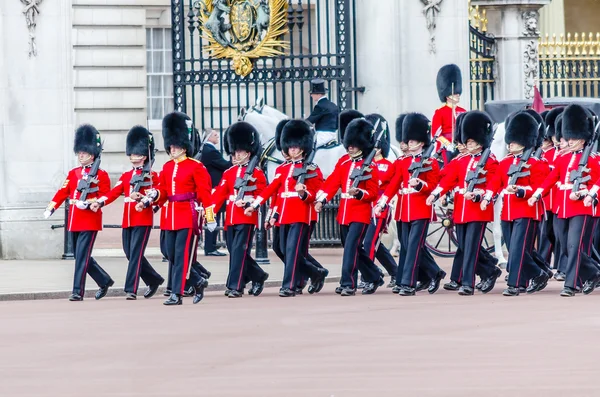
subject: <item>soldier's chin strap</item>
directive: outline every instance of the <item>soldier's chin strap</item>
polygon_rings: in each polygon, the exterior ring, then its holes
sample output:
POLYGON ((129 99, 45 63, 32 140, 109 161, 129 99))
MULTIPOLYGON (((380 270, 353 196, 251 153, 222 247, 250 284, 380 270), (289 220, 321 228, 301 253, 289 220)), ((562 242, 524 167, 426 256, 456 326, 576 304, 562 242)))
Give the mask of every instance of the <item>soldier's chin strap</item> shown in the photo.
POLYGON ((362 150, 360 150, 354 153, 355 154, 348 153, 351 158, 354 159, 360 158, 363 154, 362 150))
POLYGON ((186 153, 185 149, 180 149, 179 151, 174 154, 170 150, 170 158, 174 160, 179 158, 186 153))

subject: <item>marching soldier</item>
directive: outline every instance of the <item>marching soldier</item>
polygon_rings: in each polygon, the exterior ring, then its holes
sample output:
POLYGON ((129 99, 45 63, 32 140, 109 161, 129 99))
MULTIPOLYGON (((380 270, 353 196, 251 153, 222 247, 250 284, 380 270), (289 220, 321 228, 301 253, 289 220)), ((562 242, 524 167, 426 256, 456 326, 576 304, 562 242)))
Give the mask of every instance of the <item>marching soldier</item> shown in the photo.
POLYGON ((227 246, 230 254, 229 271, 226 287, 230 298, 237 298, 242 297, 247 278, 254 283, 248 294, 256 296, 261 294, 269 275, 261 269, 251 255, 252 240, 258 220, 258 214, 245 215, 244 210, 266 186, 266 178, 260 167, 250 164, 253 157, 259 155, 261 148, 259 132, 247 122, 237 122, 228 128, 224 141, 224 147, 227 153, 233 156, 234 166, 226 170, 212 197, 212 206, 216 209, 220 208, 226 202, 225 224, 227 240, 227 246), (236 186, 237 180, 246 180, 246 184, 242 188, 242 195, 236 186), (248 170, 249 166, 253 165, 254 169, 248 170))
MULTIPOLYGON (((479 203, 485 192, 485 187, 491 177, 495 173, 498 163, 492 153, 484 164, 480 164, 484 150, 490 147, 492 139, 492 122, 487 114, 477 111, 471 111, 465 115, 461 125, 461 139, 467 150, 468 154, 458 158, 453 166, 445 170, 445 175, 427 200, 427 205, 432 205, 440 196, 455 189, 454 200, 454 218, 459 246, 463 249, 458 253, 462 254, 462 265, 459 279, 453 281, 461 281, 461 286, 457 289, 460 295, 468 296, 474 294, 475 275, 479 274, 483 281, 482 286, 482 292, 487 292, 492 289, 499 275, 496 267, 479 259, 479 254, 487 223, 493 221, 494 215, 492 205, 482 211, 479 203), (486 181, 477 181, 469 192, 469 173, 480 171, 485 177, 486 181)), ((445 285, 444 289, 454 289, 452 285, 445 285)))
POLYGON ((303 120, 291 120, 282 127, 280 142, 282 149, 290 158, 290 162, 278 168, 278 172, 271 183, 255 198, 251 206, 245 209, 246 214, 252 214, 264 201, 277 194, 279 198, 277 204, 279 208, 279 232, 280 248, 284 254, 285 271, 279 297, 295 297, 298 282, 303 274, 308 274, 313 282, 318 283, 320 279, 324 279, 327 272, 323 269, 313 267, 304 260, 304 243, 308 236, 310 221, 310 207, 321 184, 313 164, 305 164, 305 160, 313 149, 314 133, 309 124, 303 120))
POLYGON ((307 120, 312 124, 317 132, 335 132, 338 128, 338 120, 339 110, 338 106, 328 99, 326 95, 325 81, 321 79, 311 80, 311 87, 309 92, 313 101, 315 102, 314 108, 307 120))
POLYGON ((436 150, 443 146, 442 153, 444 164, 449 164, 452 145, 453 133, 455 129, 456 119, 458 114, 466 112, 466 110, 458 105, 462 91, 462 77, 460 69, 456 64, 448 64, 439 69, 437 76, 436 83, 439 98, 443 105, 435 111, 432 120, 431 132, 433 137, 441 127, 442 133, 438 140, 436 150))
POLYGON ((423 158, 423 148, 431 144, 429 120, 423 115, 418 113, 410 113, 405 116, 402 126, 403 140, 408 142, 409 155, 395 162, 393 171, 394 175, 387 188, 375 207, 375 214, 379 216, 387 206, 390 200, 399 190, 404 185, 402 203, 399 209, 402 228, 402 245, 406 248, 404 262, 399 264, 396 284, 400 284, 399 296, 412 296, 416 294, 417 276, 421 268, 437 286, 432 293, 436 292, 440 282, 446 274, 435 262, 424 245, 430 220, 432 216, 432 208, 425 203, 429 194, 438 181, 439 175, 439 165, 434 159, 423 158), (412 164, 421 164, 414 171, 410 169, 412 164))
POLYGON ((158 184, 158 174, 150 169, 154 159, 154 142, 152 134, 145 128, 141 126, 135 126, 129 132, 126 139, 126 154, 129 158, 133 166, 132 170, 123 173, 116 185, 107 195, 105 199, 100 199, 92 205, 92 210, 96 210, 115 201, 119 197, 125 193, 122 227, 122 235, 123 249, 128 260, 128 266, 124 288, 127 300, 136 300, 140 276, 148 288, 143 297, 148 298, 153 296, 164 281, 163 277, 156 272, 144 255, 153 225, 153 211, 151 207, 145 208, 141 211, 136 211, 136 204, 147 192, 158 184))
POLYGON ((363 118, 358 118, 350 122, 345 130, 343 141, 349 157, 344 160, 339 161, 331 175, 326 179, 322 189, 318 194, 315 206, 316 211, 320 212, 324 203, 334 197, 337 191, 341 188, 341 196, 337 218, 340 227, 342 243, 344 248, 342 263, 342 274, 339 287, 335 291, 343 296, 355 296, 358 282, 357 278, 359 269, 368 285, 363 289, 362 294, 372 294, 384 283, 378 268, 374 264, 365 250, 363 244, 372 215, 372 204, 377 198, 379 180, 377 168, 363 167, 365 158, 374 148, 372 136, 373 125, 363 118), (351 177, 355 171, 363 174, 357 185, 351 177))
POLYGON ((545 271, 540 269, 533 257, 533 248, 537 231, 537 223, 542 215, 542 207, 538 205, 531 207, 527 205, 527 201, 542 182, 548 171, 547 164, 533 156, 540 125, 538 121, 525 111, 512 116, 507 121, 505 140, 508 146, 509 154, 500 162, 494 175, 487 185, 486 194, 481 203, 481 210, 485 211, 495 195, 503 193, 502 224, 502 230, 509 254, 507 268, 509 272, 508 288, 504 290, 503 295, 508 296, 518 296, 520 291, 518 287, 525 286, 528 280, 533 280, 527 289, 527 294, 542 290, 546 285, 550 277, 545 271))
POLYGON ((591 113, 580 105, 572 104, 565 109, 562 116, 562 135, 567 140, 570 153, 557 158, 555 162, 555 167, 546 178, 541 186, 528 201, 530 206, 535 206, 541 197, 548 194, 553 186, 558 182, 562 205, 559 209, 558 216, 566 221, 565 229, 567 230, 566 243, 567 262, 565 284, 560 295, 566 297, 574 297, 579 281, 583 282, 583 294, 592 293, 600 279, 600 272, 597 265, 590 256, 595 222, 592 216, 594 209, 585 205, 584 200, 592 187, 591 183, 586 182, 587 176, 592 181, 598 180, 600 176, 600 165, 596 156, 590 152, 589 144, 594 134, 595 128, 594 118, 591 113), (582 158, 585 154, 588 158, 582 158))
MULTIPOLYGON (((386 270, 391 278, 388 288, 391 288, 396 285, 396 278, 398 267, 393 257, 387 248, 381 242, 382 235, 387 232, 388 224, 391 216, 389 208, 386 208, 379 216, 375 216, 374 222, 370 222, 364 242, 364 247, 372 261, 378 260, 386 270)), ((386 127, 386 131, 381 143, 381 147, 374 158, 373 163, 377 168, 380 176, 379 183, 379 194, 383 194, 394 174, 393 171, 392 162, 387 159, 390 149, 390 137, 387 122, 381 115, 375 114, 366 115, 366 118, 371 124, 375 125, 378 119, 380 123, 374 135, 376 136, 380 133, 384 122, 386 127)))
POLYGON ((91 255, 98 231, 102 230, 102 214, 100 210, 95 212, 90 210, 91 204, 104 197, 110 191, 110 180, 106 171, 99 169, 102 146, 99 132, 93 126, 85 124, 79 127, 75 132, 74 151, 78 158, 80 165, 70 171, 63 185, 57 192, 44 213, 45 219, 49 218, 62 203, 68 199, 69 211, 69 219, 65 226, 72 234, 73 248, 75 259, 75 267, 73 289, 69 301, 82 301, 85 293, 86 273, 91 276, 100 288, 95 295, 95 299, 99 300, 105 296, 114 282, 107 272, 101 267, 91 255))
POLYGON ((165 230, 167 257, 172 267, 171 295, 163 304, 168 305, 181 305, 186 283, 188 279, 191 286, 195 287, 196 292, 193 303, 197 303, 202 300, 205 288, 208 284, 207 280, 192 268, 193 258, 194 241, 200 234, 199 212, 203 212, 200 203, 205 205, 210 202, 210 177, 204 166, 197 160, 187 157, 187 153, 191 154, 193 150, 187 124, 189 117, 181 112, 174 112, 165 116, 162 124, 165 149, 172 159, 165 163, 160 174, 158 188, 147 192, 146 198, 136 205, 138 211, 153 204, 160 206, 166 203, 161 220, 161 229, 165 230))

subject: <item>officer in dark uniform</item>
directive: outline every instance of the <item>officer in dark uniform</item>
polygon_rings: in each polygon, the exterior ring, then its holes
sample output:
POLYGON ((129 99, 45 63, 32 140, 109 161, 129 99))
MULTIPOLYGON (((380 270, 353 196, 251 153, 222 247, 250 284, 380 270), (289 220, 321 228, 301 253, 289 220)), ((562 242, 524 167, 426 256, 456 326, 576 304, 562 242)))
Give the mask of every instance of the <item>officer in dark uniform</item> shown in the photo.
POLYGON ((319 79, 315 79, 311 81, 311 88, 309 92, 313 101, 315 102, 315 107, 307 120, 314 125, 315 131, 322 131, 335 132, 338 127, 338 120, 339 110, 338 106, 329 100, 326 96, 325 80, 319 79))

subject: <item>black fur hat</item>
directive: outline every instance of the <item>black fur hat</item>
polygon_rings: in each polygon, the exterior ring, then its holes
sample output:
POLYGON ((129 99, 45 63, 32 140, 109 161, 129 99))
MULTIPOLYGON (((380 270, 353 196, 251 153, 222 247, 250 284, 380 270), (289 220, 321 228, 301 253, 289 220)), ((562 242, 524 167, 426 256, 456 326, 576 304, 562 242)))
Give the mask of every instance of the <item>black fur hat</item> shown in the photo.
POLYGON ((408 143, 402 139, 404 139, 403 132, 403 122, 407 115, 407 113, 402 113, 404 114, 399 115, 396 121, 395 127, 396 139, 399 143, 403 142, 404 143, 408 143))
POLYGON ((252 156, 258 154, 261 148, 260 137, 258 131, 251 124, 241 121, 233 124, 226 130, 224 142, 225 140, 228 144, 223 146, 228 155, 233 155, 238 150, 242 150, 251 153, 252 156))
POLYGON ((345 134, 346 129, 350 122, 358 118, 365 117, 362 113, 356 110, 350 109, 341 112, 339 116, 339 127, 338 132, 339 142, 343 142, 345 134))
POLYGON ((487 113, 480 111, 469 111, 464 117, 461 127, 461 135, 462 141, 465 145, 469 139, 471 139, 478 143, 484 148, 488 148, 492 142, 493 124, 491 119, 487 113))
POLYGON ((404 143, 412 140, 425 143, 425 147, 431 143, 431 133, 430 122, 425 115, 418 113, 408 113, 404 119, 402 127, 403 137, 404 143))
POLYGON ((359 118, 350 122, 347 127, 343 142, 345 148, 347 149, 351 146, 358 148, 364 153, 370 152, 374 148, 373 129, 373 125, 364 118, 359 118))
POLYGON ((551 140, 553 136, 555 136, 556 129, 555 128, 555 122, 559 115, 564 111, 564 107, 556 107, 548 112, 545 118, 545 123, 547 127, 546 130, 547 130, 546 135, 546 139, 551 140))
POLYGON ((538 124, 538 134, 536 140, 536 145, 534 146, 538 147, 542 145, 544 139, 545 133, 545 124, 544 119, 538 112, 533 109, 529 108, 531 109, 526 109, 525 112, 526 112, 534 118, 538 124))
POLYGON ((456 116, 455 125, 453 136, 453 139, 455 143, 464 144, 462 141, 461 133, 461 129, 462 123, 466 114, 466 112, 461 112, 463 113, 460 113, 456 116))
POLYGON ((95 159, 101 152, 101 139, 100 134, 97 129, 93 126, 89 124, 83 124, 77 128, 75 133, 74 146, 74 151, 76 155, 79 152, 85 152, 91 154, 95 159))
POLYGON ((312 152, 315 136, 314 130, 309 123, 301 119, 294 119, 288 121, 284 126, 281 133, 281 140, 280 138, 281 147, 284 153, 289 154, 289 149, 293 147, 298 147, 302 149, 306 157, 312 152))
POLYGON ((594 130, 594 119, 591 113, 586 109, 580 105, 576 104, 571 104, 566 108, 562 114, 562 132, 564 139, 568 140, 571 139, 581 139, 588 141, 592 138, 594 130))
POLYGON ((387 124, 386 125, 386 131, 385 131, 381 141, 381 153, 384 158, 387 158, 389 154, 391 142, 390 141, 390 137, 389 126, 386 119, 382 116, 374 113, 375 114, 370 114, 364 117, 374 126, 379 119, 379 124, 376 131, 375 131, 373 139, 375 140, 381 132, 383 127, 383 123, 387 124))
POLYGON ((449 64, 442 67, 438 72, 436 82, 437 89, 440 101, 444 103, 448 100, 446 98, 454 94, 462 95, 462 75, 459 67, 454 64, 449 64))
POLYGON ((149 157, 146 161, 154 159, 155 145, 152 133, 143 126, 138 125, 131 128, 126 137, 126 155, 129 156, 134 155, 145 156, 149 157))
POLYGON ((162 133, 166 152, 169 153, 171 146, 177 146, 185 149, 188 155, 193 155, 193 150, 186 122, 187 120, 191 120, 189 116, 181 112, 175 111, 168 114, 163 118, 162 125, 162 133))
POLYGON ((514 142, 526 148, 536 147, 538 138, 539 122, 528 112, 524 111, 518 113, 512 117, 506 126, 505 143, 509 144, 514 142))
POLYGON ((563 131, 562 127, 563 123, 563 113, 559 114, 556 118, 554 125, 555 129, 555 137, 559 142, 563 137, 563 131))
POLYGON ((281 144, 281 134, 284 127, 290 120, 288 119, 284 119, 279 122, 276 127, 274 140, 275 140, 276 149, 279 151, 283 150, 282 149, 281 144))

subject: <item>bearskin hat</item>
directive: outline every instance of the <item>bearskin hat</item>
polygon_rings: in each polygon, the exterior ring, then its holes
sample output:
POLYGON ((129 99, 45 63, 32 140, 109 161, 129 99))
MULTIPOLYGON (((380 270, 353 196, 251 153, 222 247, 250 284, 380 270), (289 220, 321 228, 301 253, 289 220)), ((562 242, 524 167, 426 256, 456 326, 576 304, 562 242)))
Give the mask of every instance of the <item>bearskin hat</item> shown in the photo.
POLYGON ((373 129, 373 125, 364 118, 359 118, 350 122, 347 127, 343 142, 345 148, 347 149, 351 146, 358 148, 365 153, 370 151, 374 148, 373 129))
POLYGON ((143 126, 138 125, 131 128, 126 137, 126 155, 129 156, 133 155, 148 156, 146 161, 154 159, 155 145, 152 133, 143 126))
POLYGON ((258 154, 261 148, 260 137, 258 131, 250 124, 243 121, 234 123, 227 128, 224 141, 228 143, 223 147, 227 154, 232 155, 238 150, 242 150, 251 153, 252 156, 258 154))
POLYGON ((551 140, 553 136, 555 136, 556 129, 555 128, 555 122, 559 115, 564 111, 564 107, 558 107, 554 108, 548 112, 545 118, 545 123, 547 127, 546 139, 551 140))
POLYGON ((281 134, 280 142, 283 153, 289 154, 289 149, 293 147, 298 147, 303 150, 305 156, 308 156, 312 152, 315 138, 314 134, 315 134, 314 130, 309 123, 301 119, 296 119, 290 120, 284 125, 281 134))
POLYGON ((374 127, 379 119, 379 124, 376 131, 374 133, 374 141, 382 130, 384 122, 386 126, 386 130, 383 135, 381 142, 381 153, 384 158, 387 158, 389 154, 391 144, 390 139, 389 125, 388 125, 386 120, 383 116, 373 113, 375 114, 370 114, 364 117, 371 123, 374 127))
POLYGON ((463 113, 460 113, 456 116, 455 125, 453 136, 453 139, 455 143, 464 144, 462 141, 461 133, 461 129, 462 123, 466 114, 466 112, 461 112, 463 113))
POLYGON ((565 140, 574 139, 581 139, 588 141, 592 138, 594 131, 594 118, 589 111, 580 105, 576 104, 571 104, 566 108, 562 114, 562 134, 565 140))
POLYGON ((431 138, 430 123, 428 119, 425 115, 418 113, 408 113, 404 119, 402 126, 403 139, 405 143, 412 140, 425 143, 425 147, 431 143, 431 138))
POLYGON ((346 130, 349 123, 355 119, 364 117, 364 115, 356 110, 350 109, 341 112, 339 116, 339 126, 338 133, 340 142, 343 142, 346 130))
POLYGON ((563 137, 563 131, 562 127, 563 117, 563 112, 558 115, 556 119, 554 124, 555 130, 555 136, 556 140, 560 141, 563 137))
POLYGON ((491 119, 487 113, 480 111, 468 111, 464 117, 461 127, 461 138, 463 143, 466 144, 469 139, 471 139, 478 143, 484 148, 488 148, 492 142, 493 124, 491 119))
POLYGON ((525 110, 530 116, 534 117, 534 118, 538 124, 538 134, 536 140, 536 145, 534 146, 538 147, 542 145, 544 139, 545 133, 545 124, 544 119, 538 112, 533 109, 530 108, 525 110))
POLYGON ((447 99, 446 98, 454 94, 462 95, 462 75, 459 67, 454 64, 449 64, 442 67, 438 72, 436 82, 437 89, 440 101, 445 103, 447 99))
POLYGON ((403 122, 407 115, 407 113, 402 113, 404 114, 399 115, 397 119, 396 120, 395 129, 396 135, 396 139, 399 143, 404 142, 402 143, 406 143, 408 142, 404 141, 403 128, 403 122))
POLYGON ((281 134, 284 127, 290 120, 288 119, 284 119, 279 122, 276 127, 274 140, 275 140, 276 149, 279 151, 283 150, 282 149, 281 144, 281 134))
POLYGON ((187 153, 191 156, 193 152, 192 144, 190 138, 186 121, 191 120, 189 116, 181 112, 175 111, 168 114, 163 118, 162 125, 162 132, 165 149, 169 154, 171 145, 186 149, 187 153))
POLYGON ((516 143, 526 148, 531 148, 536 146, 538 139, 539 122, 528 112, 524 111, 518 113, 512 117, 506 126, 505 140, 505 144, 516 143))
POLYGON ((83 124, 77 128, 75 133, 74 146, 74 151, 76 155, 79 152, 85 152, 90 154, 95 158, 100 155, 102 149, 101 146, 101 141, 100 134, 97 129, 93 126, 89 124, 83 124))

